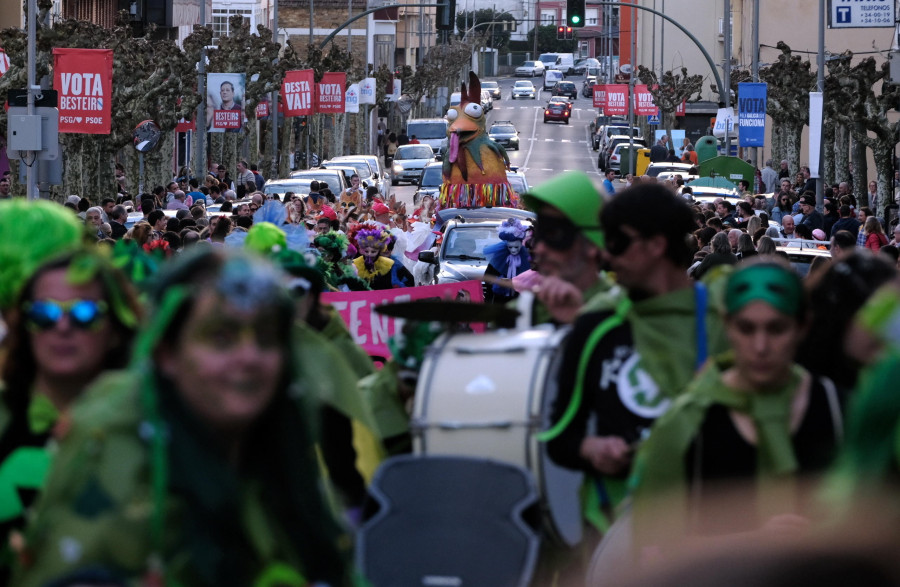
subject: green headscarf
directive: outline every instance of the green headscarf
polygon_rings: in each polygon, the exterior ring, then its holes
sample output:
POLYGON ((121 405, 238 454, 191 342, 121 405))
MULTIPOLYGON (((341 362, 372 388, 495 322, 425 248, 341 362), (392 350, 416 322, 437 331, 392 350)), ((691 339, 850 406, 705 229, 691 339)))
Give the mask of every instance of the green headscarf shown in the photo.
POLYGON ((758 263, 745 266, 732 273, 727 282, 725 294, 725 307, 727 314, 733 315, 750 303, 756 301, 763 301, 784 314, 799 318, 803 310, 803 292, 800 280, 796 273, 777 263, 758 263))

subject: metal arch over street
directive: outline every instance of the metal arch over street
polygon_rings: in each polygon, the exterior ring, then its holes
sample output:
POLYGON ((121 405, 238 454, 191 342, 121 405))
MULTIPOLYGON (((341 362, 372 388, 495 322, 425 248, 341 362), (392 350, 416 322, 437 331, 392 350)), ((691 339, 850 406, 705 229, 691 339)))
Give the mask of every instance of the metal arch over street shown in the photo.
POLYGON ((604 1, 602 0, 591 4, 607 5, 634 8, 646 11, 661 17, 674 25, 686 35, 699 49, 707 61, 715 78, 720 98, 726 95, 723 82, 715 64, 715 63, 705 48, 694 35, 678 22, 662 13, 656 10, 636 4, 617 2, 619 1, 604 1))

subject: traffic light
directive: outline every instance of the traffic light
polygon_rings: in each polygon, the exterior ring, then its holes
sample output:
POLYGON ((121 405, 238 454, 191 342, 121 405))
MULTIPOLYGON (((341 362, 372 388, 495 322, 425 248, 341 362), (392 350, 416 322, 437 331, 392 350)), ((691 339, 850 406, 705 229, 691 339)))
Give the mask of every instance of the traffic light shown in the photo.
POLYGON ((566 31, 566 27, 564 26, 558 26, 557 29, 557 40, 565 40, 566 31))
POLYGON ((436 11, 436 21, 435 26, 436 30, 443 30, 452 31, 455 27, 456 5, 456 0, 438 0, 438 5, 436 11))
POLYGON ((567 0, 567 21, 569 26, 574 27, 585 27, 585 0, 567 0))
POLYGON ((566 28, 565 35, 565 39, 568 40, 573 40, 574 38, 573 27, 569 26, 567 27, 566 28))

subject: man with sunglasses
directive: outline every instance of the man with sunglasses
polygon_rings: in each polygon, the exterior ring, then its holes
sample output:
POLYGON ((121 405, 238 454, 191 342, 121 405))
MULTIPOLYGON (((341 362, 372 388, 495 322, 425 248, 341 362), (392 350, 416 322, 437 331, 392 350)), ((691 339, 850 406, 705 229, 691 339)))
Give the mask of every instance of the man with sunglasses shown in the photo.
POLYGON ((548 449, 551 458, 564 467, 583 470, 594 478, 603 501, 595 508, 594 515, 610 514, 625 494, 625 484, 635 450, 649 432, 654 421, 665 413, 674 398, 682 393, 707 356, 724 351, 727 347, 720 319, 704 287, 695 285, 686 273, 693 257, 689 239, 695 226, 691 208, 664 186, 641 183, 625 190, 606 202, 599 218, 605 241, 602 256, 627 294, 615 306, 588 311, 579 315, 565 344, 559 379, 559 393, 552 410, 548 449), (593 420, 595 428, 589 433, 588 423, 593 420))
POLYGON ((535 295, 544 306, 536 308, 536 322, 571 323, 585 303, 602 296, 609 290, 609 283, 600 276, 600 251, 603 245, 603 236, 597 220, 603 197, 588 177, 583 172, 567 172, 537 186, 522 196, 526 207, 538 213, 534 235, 533 258, 541 279, 535 295))

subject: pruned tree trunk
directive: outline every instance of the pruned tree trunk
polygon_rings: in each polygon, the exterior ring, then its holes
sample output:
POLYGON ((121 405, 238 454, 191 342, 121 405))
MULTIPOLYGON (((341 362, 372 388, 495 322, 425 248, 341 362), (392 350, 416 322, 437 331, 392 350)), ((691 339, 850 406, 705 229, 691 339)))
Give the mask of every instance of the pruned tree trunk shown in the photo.
POLYGON ((835 152, 834 148, 835 144, 836 124, 833 119, 828 118, 824 121, 823 130, 823 147, 821 155, 822 159, 823 180, 826 187, 831 185, 834 181, 835 173, 835 152))
POLYGON ((838 184, 842 182, 850 182, 850 176, 849 166, 850 158, 850 137, 848 128, 842 124, 835 124, 835 131, 834 153, 835 167, 834 181, 838 184))
MULTIPOLYGON (((865 144, 854 136, 852 140, 853 164, 853 192, 860 206, 868 206, 867 185, 868 172, 867 155, 865 144)), ((860 121, 854 124, 854 132, 865 134, 865 127, 860 121)))

